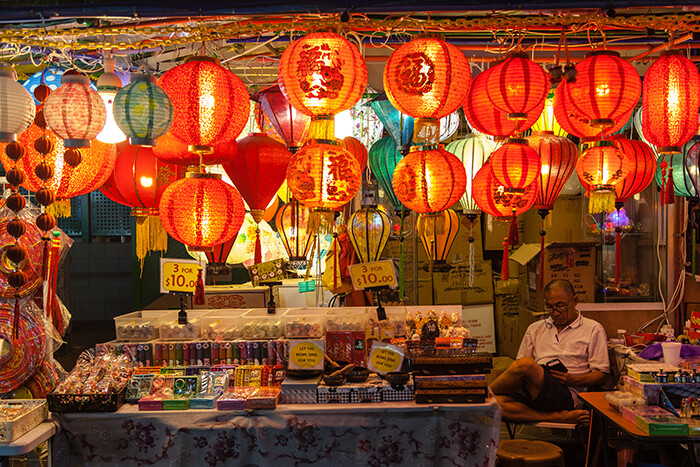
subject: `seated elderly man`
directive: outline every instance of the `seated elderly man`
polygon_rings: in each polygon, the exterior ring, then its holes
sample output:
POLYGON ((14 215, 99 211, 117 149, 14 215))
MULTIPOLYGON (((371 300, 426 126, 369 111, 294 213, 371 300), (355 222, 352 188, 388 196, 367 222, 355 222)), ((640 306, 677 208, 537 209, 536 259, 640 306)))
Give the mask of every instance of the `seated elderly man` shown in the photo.
POLYGON ((538 422, 543 421, 577 423, 586 423, 589 418, 589 411, 581 410, 582 402, 576 394, 589 387, 598 386, 604 383, 609 372, 609 365, 606 332, 600 323, 582 316, 576 309, 578 301, 571 283, 566 280, 554 280, 544 288, 545 310, 551 314, 548 318, 531 324, 525 333, 515 362, 489 386, 503 409, 503 420, 517 422, 538 422), (547 363, 558 358, 568 371, 559 371, 547 368, 547 363))

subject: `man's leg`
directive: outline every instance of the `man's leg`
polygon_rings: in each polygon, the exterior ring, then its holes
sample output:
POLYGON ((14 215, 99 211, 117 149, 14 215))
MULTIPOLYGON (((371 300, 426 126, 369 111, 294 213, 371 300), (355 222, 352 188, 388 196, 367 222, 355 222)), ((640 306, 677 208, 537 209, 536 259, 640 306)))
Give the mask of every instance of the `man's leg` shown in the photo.
POLYGON ((577 424, 588 423, 590 415, 588 411, 584 410, 567 410, 551 412, 540 412, 506 395, 496 395, 497 400, 502 409, 502 416, 504 421, 515 422, 546 422, 573 423, 577 424))
POLYGON ((536 398, 539 394, 543 387, 544 381, 544 370, 536 361, 529 357, 523 357, 514 362, 500 375, 491 383, 490 387, 493 393, 497 395, 509 395, 520 389, 524 389, 529 396, 531 400, 536 398))

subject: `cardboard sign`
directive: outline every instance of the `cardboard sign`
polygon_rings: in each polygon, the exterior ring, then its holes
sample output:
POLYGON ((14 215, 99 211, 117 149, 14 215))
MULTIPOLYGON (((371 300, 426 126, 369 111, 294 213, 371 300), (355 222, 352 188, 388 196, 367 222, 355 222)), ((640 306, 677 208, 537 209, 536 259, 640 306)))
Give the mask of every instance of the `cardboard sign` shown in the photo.
POLYGON ((202 278, 203 284, 205 279, 205 270, 199 266, 199 262, 195 260, 174 259, 160 258, 160 265, 161 276, 160 293, 178 292, 194 293, 197 283, 198 272, 202 270, 202 278))
POLYGON ((368 368, 372 371, 383 374, 392 372, 399 371, 403 362, 404 354, 398 347, 383 343, 375 342, 372 347, 370 354, 368 368))
POLYGON ((349 270, 353 285, 356 290, 383 286, 396 287, 398 284, 393 262, 392 260, 382 260, 373 262, 355 264, 350 266, 349 270))
POLYGON ((462 316, 463 326, 470 330, 470 337, 478 339, 478 346, 477 351, 480 352, 496 353, 496 342, 493 304, 484 304, 480 305, 464 306, 462 316))
POLYGON ((290 340, 289 369, 323 369, 324 361, 325 346, 323 340, 290 340))

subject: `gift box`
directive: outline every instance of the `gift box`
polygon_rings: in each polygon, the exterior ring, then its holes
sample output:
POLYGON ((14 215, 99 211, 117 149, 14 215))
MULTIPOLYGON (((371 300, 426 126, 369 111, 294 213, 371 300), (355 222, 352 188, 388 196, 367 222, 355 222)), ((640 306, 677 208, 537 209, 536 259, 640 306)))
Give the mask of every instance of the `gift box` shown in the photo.
POLYGON ((377 376, 373 374, 365 382, 359 383, 347 383, 343 386, 349 389, 350 395, 350 403, 382 402, 382 380, 377 376))
POLYGON ((322 376, 320 374, 314 377, 302 379, 298 379, 286 378, 281 385, 281 389, 280 402, 286 404, 315 404, 317 401, 317 389, 322 376))
POLYGON ((329 403, 341 403, 345 404, 350 403, 350 392, 349 388, 343 386, 331 387, 321 383, 317 389, 317 402, 322 404, 329 403))
POLYGON ((409 384, 394 386, 383 380, 381 390, 383 402, 399 402, 412 401, 414 398, 414 393, 415 389, 413 384, 409 384))
POLYGON ((161 394, 148 394, 139 399, 138 404, 139 411, 163 410, 163 403, 165 396, 161 394))
POLYGON ((43 422, 48 417, 48 408, 45 400, 38 400, 31 399, 27 400, 8 400, 0 401, 0 412, 4 412, 6 415, 0 415, 0 443, 10 443, 43 422))
POLYGON ((220 410, 245 410, 247 407, 247 398, 254 393, 257 388, 245 387, 239 388, 230 388, 220 396, 216 403, 217 409, 220 410))
POLYGON ((192 409, 212 409, 216 407, 216 403, 219 398, 221 394, 217 393, 197 393, 196 395, 189 399, 189 407, 192 409))
POLYGON ((275 409, 280 395, 280 388, 274 387, 261 387, 248 397, 246 403, 247 409, 275 409))

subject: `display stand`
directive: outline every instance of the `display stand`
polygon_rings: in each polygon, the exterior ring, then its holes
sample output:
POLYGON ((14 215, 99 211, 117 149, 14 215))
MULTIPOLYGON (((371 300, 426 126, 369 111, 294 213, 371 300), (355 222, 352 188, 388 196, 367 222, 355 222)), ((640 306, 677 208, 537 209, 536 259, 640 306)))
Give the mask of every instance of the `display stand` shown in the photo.
POLYGON ((48 452, 48 466, 52 467, 51 444, 51 439, 56 432, 56 424, 51 421, 45 421, 20 437, 11 443, 5 444, 0 444, 0 467, 9 467, 10 463, 10 457, 25 454, 31 451, 45 441, 49 441, 48 452))

